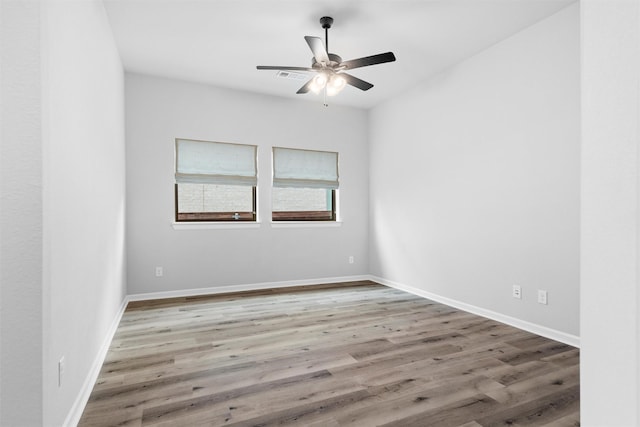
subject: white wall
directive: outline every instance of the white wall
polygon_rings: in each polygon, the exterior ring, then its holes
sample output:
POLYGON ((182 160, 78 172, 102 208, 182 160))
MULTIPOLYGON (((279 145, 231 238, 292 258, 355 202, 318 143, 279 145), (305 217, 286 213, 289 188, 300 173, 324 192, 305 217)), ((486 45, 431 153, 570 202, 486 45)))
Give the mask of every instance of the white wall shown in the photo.
POLYGON ((0 426, 28 426, 42 424, 42 353, 43 349, 42 288, 42 241, 43 235, 42 212, 42 114, 40 100, 41 83, 40 28, 40 4, 36 2, 4 1, 0 2, 0 118, 1 122, 0 169, 0 359, 1 378, 0 426))
POLYGON ((62 425, 86 389, 88 376, 122 304, 126 291, 124 271, 124 81, 122 68, 102 3, 98 1, 2 2, 2 205, 1 229, 2 315, 2 412, 0 424, 10 426, 62 425), (57 363, 63 355, 67 361, 62 387, 58 388, 57 363))
POLYGON ((410 92, 399 96, 372 110, 370 120, 370 270, 373 275, 394 283, 575 336, 579 335, 579 182, 580 175, 579 80, 579 26, 578 5, 573 5, 467 60, 410 92), (536 302, 537 289, 547 289, 549 305, 544 306, 536 302), (511 286, 521 284, 523 297, 520 301, 511 297, 511 286))
POLYGON ((295 281, 314 281, 329 278, 358 276, 368 273, 367 211, 368 203, 367 111, 330 105, 327 109, 318 97, 317 102, 296 101, 141 75, 126 74, 127 234, 128 293, 135 294, 295 281), (174 138, 186 138, 258 145, 258 202, 259 228, 177 230, 172 228, 174 213, 174 138), (271 146, 339 151, 340 173, 340 213, 342 221, 341 227, 301 228, 272 228, 270 221, 271 146), (163 266, 164 277, 155 277, 155 266, 163 266), (355 264, 348 264, 349 255, 355 256, 355 264))
POLYGON ((583 426, 640 426, 640 322, 639 259, 640 215, 638 203, 640 190, 640 3, 629 0, 582 0, 582 8, 582 156, 581 309, 581 421, 583 426))
POLYGON ((45 421, 50 425, 61 425, 81 392, 126 295, 125 257, 125 183, 124 112, 124 74, 102 1, 49 1, 44 23, 46 70, 43 98, 45 115, 44 154, 44 297, 45 305, 44 400, 45 421), (58 387, 58 360, 64 356, 66 364, 62 387, 58 387))

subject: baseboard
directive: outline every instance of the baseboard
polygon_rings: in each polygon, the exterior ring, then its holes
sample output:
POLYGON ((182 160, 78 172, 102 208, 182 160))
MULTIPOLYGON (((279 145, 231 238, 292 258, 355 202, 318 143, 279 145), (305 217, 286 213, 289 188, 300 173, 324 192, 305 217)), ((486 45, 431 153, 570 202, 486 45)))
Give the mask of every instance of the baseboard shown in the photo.
POLYGON ((127 305, 131 301, 139 301, 168 298, 204 295, 257 290, 337 283, 369 280, 369 276, 365 275, 352 276, 272 282, 206 288, 127 295, 123 301, 108 331, 98 354, 95 359, 82 387, 76 399, 63 424, 64 427, 75 427, 79 422, 105 359, 109 348, 127 305))
POLYGON ((148 293, 132 294, 127 297, 127 301, 140 301, 171 298, 184 297, 219 294, 236 292, 251 291, 302 286, 306 286, 356 281, 369 280, 371 276, 365 275, 360 275, 356 276, 351 276, 311 279, 271 282, 264 282, 251 284, 247 284, 180 290, 148 293))
POLYGON ((63 427, 74 427, 78 424, 105 359, 112 340, 129 301, 143 301, 147 300, 215 294, 303 286, 307 286, 368 280, 431 300, 481 316, 507 324, 514 327, 580 348, 580 338, 575 336, 498 313, 435 294, 413 287, 372 275, 351 276, 258 283, 227 286, 202 288, 127 295, 112 323, 89 373, 86 378, 81 390, 64 423, 63 427))
POLYGON ((371 275, 352 276, 312 279, 271 282, 191 289, 185 290, 135 294, 127 296, 127 301, 140 301, 158 299, 219 294, 234 292, 250 291, 301 286, 307 286, 354 281, 369 280, 419 296, 484 317, 548 338, 579 348, 580 344, 580 337, 569 334, 479 307, 435 294, 414 287, 371 275))
POLYGON ((579 348, 580 346, 580 337, 529 322, 475 306, 428 292, 418 288, 374 276, 368 276, 369 280, 397 289, 437 302, 471 313, 494 320, 557 341, 579 348))
POLYGON ((63 424, 64 427, 73 427, 77 426, 79 422, 99 374, 116 331, 127 305, 127 299, 126 296, 111 324, 100 349, 94 360, 90 370, 76 399, 63 424))

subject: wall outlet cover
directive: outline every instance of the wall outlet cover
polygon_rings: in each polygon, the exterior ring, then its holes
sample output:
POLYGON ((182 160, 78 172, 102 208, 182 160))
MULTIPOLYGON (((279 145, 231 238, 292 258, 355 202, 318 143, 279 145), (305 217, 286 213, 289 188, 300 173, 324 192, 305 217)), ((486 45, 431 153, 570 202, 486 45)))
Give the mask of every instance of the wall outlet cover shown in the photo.
POLYGON ((545 290, 538 290, 538 303, 542 304, 547 305, 548 301, 547 296, 547 291, 545 290))
POLYGON ((58 366, 58 387, 62 386, 63 379, 63 375, 65 371, 65 358, 64 356, 59 359, 58 366))
POLYGON ((512 296, 517 299, 521 299, 522 297, 521 286, 519 285, 513 285, 512 292, 512 296))

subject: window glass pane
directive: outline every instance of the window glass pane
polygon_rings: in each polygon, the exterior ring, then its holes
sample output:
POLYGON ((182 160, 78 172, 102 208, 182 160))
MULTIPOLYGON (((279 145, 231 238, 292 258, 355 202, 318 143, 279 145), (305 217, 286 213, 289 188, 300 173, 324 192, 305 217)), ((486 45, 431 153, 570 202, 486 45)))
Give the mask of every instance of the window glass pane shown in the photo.
POLYGON ((212 212, 253 212, 253 186, 209 184, 178 184, 178 213, 185 213, 212 212))
POLYGON ((330 189, 316 188, 292 188, 274 187, 272 193, 272 208, 274 212, 303 211, 332 211, 332 192, 330 189))

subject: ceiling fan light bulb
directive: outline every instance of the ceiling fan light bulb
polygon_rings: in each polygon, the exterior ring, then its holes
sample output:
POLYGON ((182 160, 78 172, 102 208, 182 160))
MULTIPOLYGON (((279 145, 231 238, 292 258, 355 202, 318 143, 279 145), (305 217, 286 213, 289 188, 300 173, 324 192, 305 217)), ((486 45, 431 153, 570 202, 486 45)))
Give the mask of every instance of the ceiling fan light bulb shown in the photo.
POLYGON ((346 85, 346 81, 343 76, 337 75, 331 79, 331 83, 332 85, 340 90, 346 85))
POLYGON ((337 94, 346 86, 346 81, 343 76, 337 75, 332 76, 327 85, 327 96, 333 96, 337 94))
POLYGON ((313 78, 309 87, 309 89, 313 92, 317 94, 327 85, 327 78, 325 74, 321 73, 319 73, 313 78))

